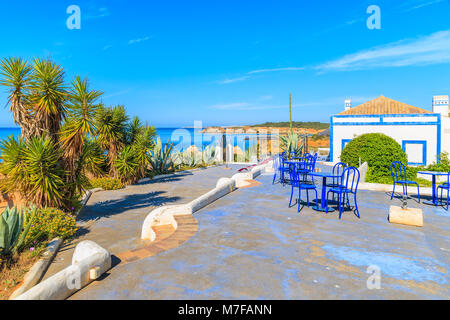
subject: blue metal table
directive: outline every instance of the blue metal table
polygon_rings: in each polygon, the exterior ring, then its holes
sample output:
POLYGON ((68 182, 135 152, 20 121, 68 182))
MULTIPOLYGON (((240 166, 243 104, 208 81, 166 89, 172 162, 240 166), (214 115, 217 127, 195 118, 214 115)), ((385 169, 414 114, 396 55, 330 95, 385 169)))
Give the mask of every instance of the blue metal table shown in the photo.
POLYGON ((308 174, 315 177, 321 177, 322 179, 322 195, 321 202, 316 204, 313 208, 314 210, 324 212, 326 211, 331 212, 335 211, 335 209, 331 208, 326 209, 327 204, 326 203, 326 192, 327 184, 326 182, 327 178, 339 178, 341 177, 333 174, 334 173, 328 172, 312 172, 308 174))
POLYGON ((424 201, 423 203, 437 206, 440 205, 438 197, 436 195, 436 176, 447 176, 448 174, 448 172, 442 172, 424 171, 420 171, 416 173, 418 173, 432 176, 432 201, 424 201))

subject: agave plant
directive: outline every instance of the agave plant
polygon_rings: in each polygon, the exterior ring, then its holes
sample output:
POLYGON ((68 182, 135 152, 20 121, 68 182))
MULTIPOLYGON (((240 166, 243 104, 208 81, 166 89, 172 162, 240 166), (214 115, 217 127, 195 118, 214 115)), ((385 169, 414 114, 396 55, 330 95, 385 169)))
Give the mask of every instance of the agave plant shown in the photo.
POLYGON ((158 136, 150 158, 150 162, 151 166, 155 172, 161 174, 170 172, 174 165, 171 155, 173 148, 173 144, 167 144, 163 147, 160 137, 158 136))
POLYGON ((7 207, 0 216, 0 253, 3 255, 8 255, 12 252, 18 252, 22 247, 25 241, 25 239, 31 226, 33 221, 34 215, 36 211, 35 207, 31 207, 27 213, 25 214, 22 210, 18 211, 16 207, 11 209, 7 207))
POLYGON ((287 136, 280 136, 281 146, 282 150, 289 156, 292 154, 301 155, 303 150, 303 145, 304 144, 300 143, 300 138, 298 134, 290 132, 287 136))
POLYGON ((203 149, 202 154, 202 159, 204 164, 207 165, 211 165, 215 163, 217 155, 216 151, 216 147, 211 146, 207 146, 207 147, 203 149))

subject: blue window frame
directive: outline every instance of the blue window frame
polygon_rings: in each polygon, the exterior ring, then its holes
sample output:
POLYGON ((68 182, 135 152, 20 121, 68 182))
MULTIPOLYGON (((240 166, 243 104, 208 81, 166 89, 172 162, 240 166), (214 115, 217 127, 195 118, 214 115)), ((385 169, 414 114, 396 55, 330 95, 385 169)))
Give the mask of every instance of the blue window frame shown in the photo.
POLYGON ((341 146, 341 151, 345 148, 346 144, 350 142, 352 139, 342 139, 341 146))
POLYGON ((421 165, 426 166, 427 160, 427 141, 423 140, 403 140, 402 143, 402 148, 406 153, 406 147, 409 143, 410 144, 422 145, 422 162, 408 162, 408 165, 421 165))

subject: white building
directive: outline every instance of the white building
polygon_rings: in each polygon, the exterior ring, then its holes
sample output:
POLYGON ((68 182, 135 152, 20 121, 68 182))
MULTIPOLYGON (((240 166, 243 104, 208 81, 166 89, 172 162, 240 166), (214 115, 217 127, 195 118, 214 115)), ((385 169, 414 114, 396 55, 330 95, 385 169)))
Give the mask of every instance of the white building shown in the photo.
POLYGON ((367 133, 383 133, 393 138, 400 144, 407 154, 409 165, 427 165, 433 163, 441 152, 450 152, 450 133, 449 100, 448 96, 433 96, 432 112, 381 96, 375 99, 352 108, 350 99, 345 101, 345 111, 331 117, 330 138, 330 159, 334 162, 339 162, 341 152, 345 145, 355 137, 367 133))

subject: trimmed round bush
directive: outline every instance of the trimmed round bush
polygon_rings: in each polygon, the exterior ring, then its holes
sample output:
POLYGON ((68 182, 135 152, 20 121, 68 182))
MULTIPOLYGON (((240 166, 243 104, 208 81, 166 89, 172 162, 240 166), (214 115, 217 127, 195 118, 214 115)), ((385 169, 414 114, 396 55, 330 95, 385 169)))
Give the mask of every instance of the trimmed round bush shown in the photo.
POLYGON ((366 177, 366 181, 373 182, 387 183, 392 182, 392 178, 390 170, 391 163, 394 161, 400 161, 407 167, 407 156, 400 145, 392 138, 382 133, 371 133, 367 134, 364 134, 353 139, 346 145, 341 154, 341 161, 347 163, 348 165, 358 167, 359 165, 359 158, 361 158, 361 163, 368 162, 368 171, 366 177))

